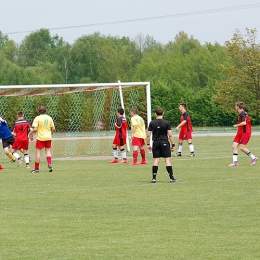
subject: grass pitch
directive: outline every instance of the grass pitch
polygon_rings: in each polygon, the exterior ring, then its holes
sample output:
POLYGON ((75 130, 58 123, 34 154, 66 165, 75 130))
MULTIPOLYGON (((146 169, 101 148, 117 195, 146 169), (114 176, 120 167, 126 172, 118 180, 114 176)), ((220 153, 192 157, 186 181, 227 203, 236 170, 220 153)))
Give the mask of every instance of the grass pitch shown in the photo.
MULTIPOLYGON (((0 260, 31 259, 144 259, 242 259, 260 259, 260 220, 260 175, 259 171, 260 161, 254 166, 250 166, 250 159, 239 151, 239 167, 226 167, 232 160, 232 152, 231 148, 233 137, 196 137, 193 141, 195 147, 196 157, 192 158, 187 157, 189 153, 187 144, 184 144, 182 157, 172 158, 174 174, 180 183, 170 183, 163 159, 160 164, 156 184, 150 184, 151 177, 152 155, 148 154, 148 165, 131 166, 127 165, 110 165, 107 160, 99 161, 84 160, 78 161, 53 160, 54 172, 49 173, 46 162, 42 160, 39 174, 31 174, 23 165, 19 168, 4 159, 1 163, 6 168, 0 171, 1 190, 0 195, 1 204, 0 211, 0 256, 0 260)), ((247 148, 260 157, 260 136, 253 136, 247 148)))

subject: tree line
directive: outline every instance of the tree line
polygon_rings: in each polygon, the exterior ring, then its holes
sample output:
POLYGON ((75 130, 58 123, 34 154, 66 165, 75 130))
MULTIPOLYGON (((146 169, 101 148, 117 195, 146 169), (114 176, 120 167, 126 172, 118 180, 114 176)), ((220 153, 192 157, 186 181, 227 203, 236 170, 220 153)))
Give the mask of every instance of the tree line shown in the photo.
POLYGON ((58 35, 51 36, 49 29, 41 29, 26 36, 20 43, 16 43, 0 32, 0 85, 21 85, 44 84, 64 84, 114 82, 120 81, 125 82, 149 81, 151 85, 152 108, 161 107, 165 109, 165 118, 169 120, 173 126, 178 124, 179 117, 178 104, 184 101, 192 118, 194 126, 230 126, 237 121, 234 106, 235 101, 244 101, 254 124, 260 124, 259 111, 260 89, 260 46, 256 41, 257 31, 253 29, 246 29, 246 34, 242 35, 239 31, 235 32, 232 38, 222 46, 216 42, 202 44, 192 36, 188 36, 185 32, 179 32, 174 39, 166 44, 162 44, 150 36, 139 35, 134 39, 124 37, 104 36, 97 32, 93 34, 80 37, 71 45, 58 35))

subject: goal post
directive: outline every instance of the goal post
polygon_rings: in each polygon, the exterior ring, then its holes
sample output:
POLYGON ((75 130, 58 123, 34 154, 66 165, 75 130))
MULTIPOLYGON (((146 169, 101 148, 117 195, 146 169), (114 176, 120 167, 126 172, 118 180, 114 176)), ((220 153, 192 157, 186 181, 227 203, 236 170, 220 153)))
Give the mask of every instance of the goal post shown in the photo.
MULTIPOLYGON (((122 107, 125 111, 125 116, 128 122, 130 132, 130 108, 137 107, 141 115, 146 122, 147 126, 151 120, 151 95, 149 82, 120 82, 114 83, 72 84, 35 85, 0 86, 0 115, 7 121, 10 128, 16 120, 17 111, 22 110, 25 115, 25 119, 32 123, 34 117, 38 115, 37 109, 39 105, 45 105, 47 109, 47 114, 53 117, 57 132, 53 135, 53 144, 52 153, 57 158, 68 157, 109 155, 112 156, 112 143, 115 133, 114 124, 117 118, 117 108, 122 107)), ((31 143, 29 150, 33 158, 35 145, 31 143)), ((129 138, 127 138, 127 150, 130 150, 129 138)), ((1 150, 0 157, 7 158, 1 150)))

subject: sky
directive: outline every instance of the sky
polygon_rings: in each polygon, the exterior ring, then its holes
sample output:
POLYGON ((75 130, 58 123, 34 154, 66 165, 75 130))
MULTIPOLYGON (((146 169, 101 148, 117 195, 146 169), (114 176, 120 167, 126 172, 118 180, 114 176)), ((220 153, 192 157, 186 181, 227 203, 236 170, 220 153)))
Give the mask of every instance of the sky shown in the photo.
POLYGON ((174 41, 175 37, 179 32, 184 31, 190 37, 192 36, 202 44, 207 42, 223 44, 227 41, 231 40, 234 33, 238 30, 245 36, 246 34, 246 28, 260 30, 260 1, 244 0, 162 0, 61 0, 0 0, 0 31, 18 44, 29 34, 42 28, 49 29, 52 36, 58 35, 71 44, 84 35, 88 35, 98 32, 102 35, 120 37, 128 37, 132 40, 141 35, 145 37, 149 35, 162 44, 166 44, 170 41, 174 41))

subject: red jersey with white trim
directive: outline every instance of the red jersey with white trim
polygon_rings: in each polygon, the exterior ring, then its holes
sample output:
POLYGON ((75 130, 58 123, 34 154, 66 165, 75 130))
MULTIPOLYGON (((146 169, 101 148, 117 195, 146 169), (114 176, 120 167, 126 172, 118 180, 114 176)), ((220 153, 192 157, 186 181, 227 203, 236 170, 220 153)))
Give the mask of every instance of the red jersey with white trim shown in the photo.
POLYGON ((244 134, 251 135, 252 131, 251 126, 251 121, 249 115, 248 116, 247 112, 243 111, 239 114, 238 119, 238 124, 242 122, 246 122, 246 125, 240 126, 238 126, 237 134, 244 134))
POLYGON ((181 126, 181 131, 185 133, 187 132, 191 132, 192 134, 193 130, 192 123, 188 112, 186 111, 181 115, 180 119, 180 123, 181 122, 185 120, 186 122, 185 124, 181 126))
POLYGON ((116 125, 121 128, 116 128, 116 132, 115 137, 118 138, 126 139, 127 137, 127 133, 128 125, 126 119, 122 116, 121 118, 121 116, 117 118, 117 120, 116 125))
POLYGON ((29 122, 25 120, 18 120, 14 123, 13 127, 13 131, 16 135, 15 136, 15 140, 18 141, 24 140, 28 140, 28 136, 30 129, 31 126, 29 122))

